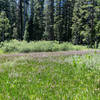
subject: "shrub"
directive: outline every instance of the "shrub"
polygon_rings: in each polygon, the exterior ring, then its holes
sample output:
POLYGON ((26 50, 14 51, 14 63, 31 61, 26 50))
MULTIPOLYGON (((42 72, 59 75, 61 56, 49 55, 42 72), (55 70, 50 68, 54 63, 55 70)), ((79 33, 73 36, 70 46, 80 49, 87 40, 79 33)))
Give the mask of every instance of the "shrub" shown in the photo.
POLYGON ((76 44, 76 46, 70 43, 66 42, 59 44, 59 42, 57 41, 34 41, 30 42, 22 41, 14 40, 10 40, 12 41, 7 42, 9 41, 2 42, 0 45, 2 51, 3 50, 5 52, 20 52, 24 53, 31 52, 46 52, 61 51, 73 50, 77 50, 88 49, 86 47, 82 46, 77 46, 76 44))

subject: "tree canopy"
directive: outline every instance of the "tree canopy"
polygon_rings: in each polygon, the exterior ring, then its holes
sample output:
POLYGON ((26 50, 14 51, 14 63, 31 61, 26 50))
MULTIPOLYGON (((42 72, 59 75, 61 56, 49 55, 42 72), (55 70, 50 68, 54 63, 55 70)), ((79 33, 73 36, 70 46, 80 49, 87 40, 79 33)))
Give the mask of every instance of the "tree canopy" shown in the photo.
POLYGON ((0 41, 2 41, 12 39, 25 40, 29 42, 29 41, 46 40, 56 40, 62 42, 64 41, 71 42, 74 44, 88 45, 90 47, 94 47, 95 43, 97 43, 96 47, 98 47, 98 46, 100 39, 100 0, 0 0, 0 41))

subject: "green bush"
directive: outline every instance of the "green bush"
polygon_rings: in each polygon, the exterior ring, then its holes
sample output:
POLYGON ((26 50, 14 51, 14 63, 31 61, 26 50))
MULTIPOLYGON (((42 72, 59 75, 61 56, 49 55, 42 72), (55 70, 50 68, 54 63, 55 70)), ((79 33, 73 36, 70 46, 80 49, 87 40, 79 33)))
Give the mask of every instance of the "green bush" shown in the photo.
POLYGON ((35 41, 29 42, 29 43, 25 41, 11 40, 12 41, 7 42, 9 41, 2 42, 0 46, 1 47, 1 51, 2 50, 5 52, 20 52, 24 53, 33 52, 47 52, 60 51, 75 50, 79 50, 88 49, 86 47, 82 46, 73 45, 73 44, 66 42, 59 44, 59 42, 57 41, 35 41))

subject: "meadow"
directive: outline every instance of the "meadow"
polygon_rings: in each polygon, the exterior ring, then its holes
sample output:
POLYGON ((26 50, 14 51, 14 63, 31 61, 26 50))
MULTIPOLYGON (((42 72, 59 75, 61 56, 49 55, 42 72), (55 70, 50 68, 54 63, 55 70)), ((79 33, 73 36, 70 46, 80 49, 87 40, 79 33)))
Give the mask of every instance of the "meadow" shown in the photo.
POLYGON ((0 58, 0 100, 100 100, 100 55, 95 52, 94 54, 78 55, 69 56, 49 57, 35 58, 26 56, 24 57, 15 57, 17 56, 11 57, 4 57, 0 58))

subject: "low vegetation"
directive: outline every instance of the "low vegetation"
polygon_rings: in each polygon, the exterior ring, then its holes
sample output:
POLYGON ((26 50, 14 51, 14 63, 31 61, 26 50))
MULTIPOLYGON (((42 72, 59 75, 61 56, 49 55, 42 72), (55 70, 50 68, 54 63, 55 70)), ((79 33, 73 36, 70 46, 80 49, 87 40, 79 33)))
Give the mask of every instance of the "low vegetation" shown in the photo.
POLYGON ((33 42, 29 42, 29 43, 25 41, 11 40, 12 41, 7 42, 9 41, 2 42, 0 45, 2 51, 3 50, 5 52, 17 52, 21 53, 34 52, 47 52, 51 51, 49 52, 56 51, 61 51, 76 50, 83 50, 88 48, 86 46, 82 46, 74 45, 70 43, 66 42, 59 44, 59 42, 57 41, 39 41, 35 42, 37 41, 33 42))
POLYGON ((99 100, 100 98, 100 55, 96 54, 87 54, 83 56, 65 56, 55 57, 41 58, 21 57, 2 57, 2 60, 0 57, 0 100, 99 100))

